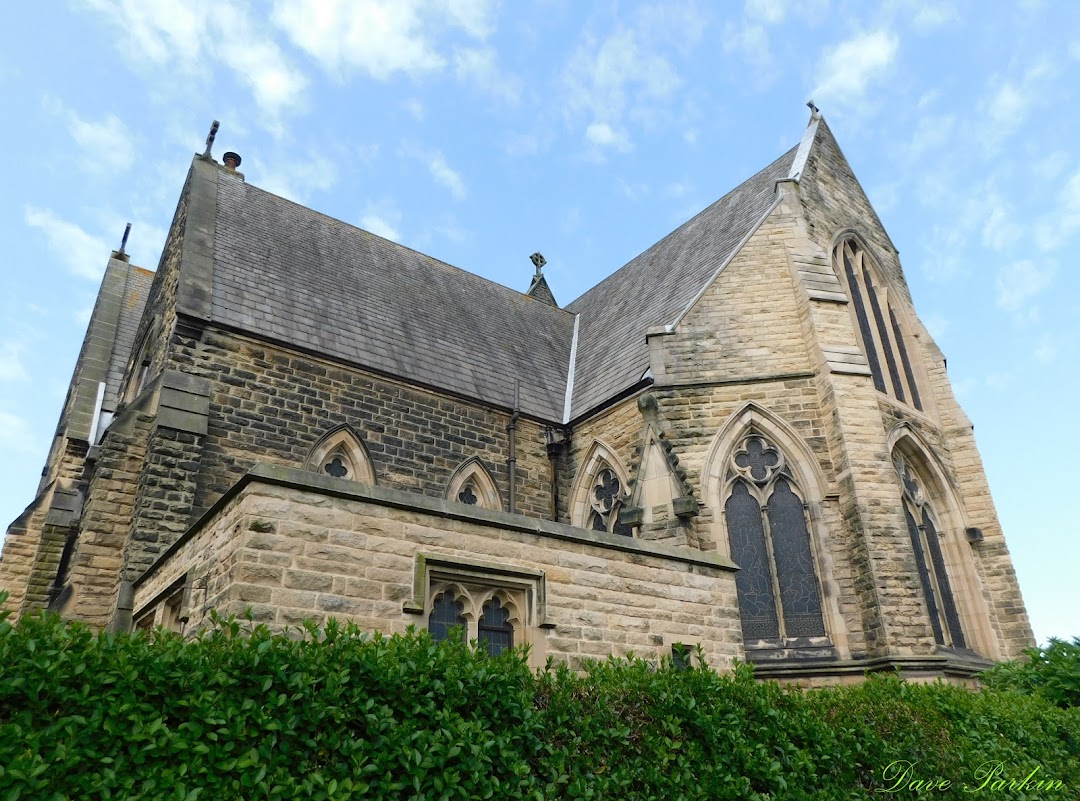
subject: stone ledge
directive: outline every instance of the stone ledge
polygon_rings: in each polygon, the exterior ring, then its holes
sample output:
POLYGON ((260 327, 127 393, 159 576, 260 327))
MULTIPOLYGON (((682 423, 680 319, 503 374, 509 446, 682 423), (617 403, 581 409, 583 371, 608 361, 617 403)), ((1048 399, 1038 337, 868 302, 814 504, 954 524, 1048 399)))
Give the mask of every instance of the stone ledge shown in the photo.
POLYGON ((860 677, 874 673, 884 673, 897 671, 905 678, 924 676, 972 679, 979 673, 993 666, 993 662, 974 653, 941 652, 933 655, 884 657, 869 659, 855 659, 838 661, 834 659, 803 659, 753 663, 755 678, 788 681, 803 679, 819 679, 860 677))
POLYGON ((349 481, 294 468, 264 463, 258 463, 225 493, 133 583, 136 588, 149 578, 179 549, 250 484, 268 484, 404 510, 422 512, 450 520, 471 522, 506 531, 512 531, 703 567, 731 571, 739 569, 734 563, 718 554, 639 540, 605 532, 592 531, 563 524, 496 510, 481 509, 474 506, 412 493, 349 481))

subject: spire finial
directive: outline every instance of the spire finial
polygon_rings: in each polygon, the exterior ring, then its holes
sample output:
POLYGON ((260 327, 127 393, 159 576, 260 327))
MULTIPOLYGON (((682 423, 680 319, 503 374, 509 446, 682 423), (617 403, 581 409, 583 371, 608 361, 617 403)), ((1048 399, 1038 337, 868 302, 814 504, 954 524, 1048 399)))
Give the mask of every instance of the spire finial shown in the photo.
POLYGON ((219 128, 219 121, 213 120, 211 128, 206 140, 206 148, 201 157, 208 160, 212 159, 211 153, 214 141, 219 128))
POLYGON ((811 98, 806 104, 808 108, 810 108, 812 115, 814 118, 818 117, 820 113, 818 108, 811 98))
POLYGON ((531 254, 530 259, 534 265, 536 271, 534 276, 538 278, 542 276, 542 270, 547 261, 542 254, 538 251, 531 254))
POLYGON ((132 226, 132 225, 129 221, 126 225, 119 250, 118 252, 122 255, 124 255, 126 246, 132 226))

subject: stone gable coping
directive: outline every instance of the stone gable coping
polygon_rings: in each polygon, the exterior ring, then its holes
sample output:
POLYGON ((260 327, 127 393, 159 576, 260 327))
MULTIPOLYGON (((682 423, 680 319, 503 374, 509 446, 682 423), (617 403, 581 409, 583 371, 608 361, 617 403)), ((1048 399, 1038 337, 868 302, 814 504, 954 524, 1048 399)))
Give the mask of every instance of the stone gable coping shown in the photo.
POLYGON ((653 542, 646 542, 619 535, 583 529, 560 523, 494 510, 485 509, 437 498, 334 478, 294 468, 264 463, 258 463, 226 492, 133 583, 136 589, 149 578, 178 550, 250 484, 268 484, 399 509, 424 512, 448 519, 488 524, 501 529, 587 545, 710 568, 734 571, 739 568, 727 558, 713 552, 705 552, 653 542))

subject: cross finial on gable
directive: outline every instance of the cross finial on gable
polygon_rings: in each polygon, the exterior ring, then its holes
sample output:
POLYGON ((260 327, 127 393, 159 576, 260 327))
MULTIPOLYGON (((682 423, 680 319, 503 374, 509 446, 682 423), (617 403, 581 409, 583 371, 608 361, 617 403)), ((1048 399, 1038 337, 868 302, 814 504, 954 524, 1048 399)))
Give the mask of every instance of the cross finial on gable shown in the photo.
POLYGON ((536 271, 535 273, 535 277, 539 278, 542 274, 542 270, 547 261, 542 254, 538 251, 531 254, 530 259, 534 265, 536 271))
POLYGON ((213 120, 211 128, 206 140, 206 148, 202 156, 205 159, 211 159, 212 157, 211 153, 214 141, 219 128, 219 121, 213 120))

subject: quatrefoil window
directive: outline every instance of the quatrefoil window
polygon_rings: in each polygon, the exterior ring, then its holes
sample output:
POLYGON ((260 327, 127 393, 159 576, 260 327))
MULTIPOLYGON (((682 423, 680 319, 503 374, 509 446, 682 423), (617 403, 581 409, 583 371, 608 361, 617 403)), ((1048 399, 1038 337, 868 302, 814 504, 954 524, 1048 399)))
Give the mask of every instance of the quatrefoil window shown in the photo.
POLYGON ((478 499, 471 482, 466 484, 462 490, 458 494, 457 498, 459 502, 469 505, 477 505, 478 499))
POLYGON ((764 439, 756 436, 752 436, 743 441, 742 448, 735 453, 734 462, 741 472, 759 484, 766 483, 771 477, 782 465, 781 451, 766 443, 764 439))
POLYGON ((344 477, 348 475, 350 471, 342 460, 340 456, 335 455, 333 459, 324 465, 324 471, 334 477, 344 477))
POLYGON ((593 511, 590 517, 590 528, 597 531, 605 531, 632 537, 632 529, 619 520, 619 513, 628 500, 617 474, 609 467, 605 467, 598 471, 590 500, 593 511))

